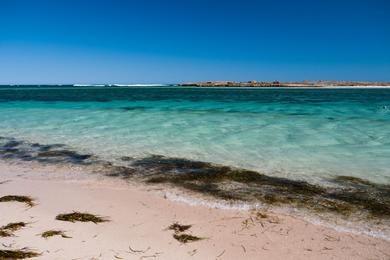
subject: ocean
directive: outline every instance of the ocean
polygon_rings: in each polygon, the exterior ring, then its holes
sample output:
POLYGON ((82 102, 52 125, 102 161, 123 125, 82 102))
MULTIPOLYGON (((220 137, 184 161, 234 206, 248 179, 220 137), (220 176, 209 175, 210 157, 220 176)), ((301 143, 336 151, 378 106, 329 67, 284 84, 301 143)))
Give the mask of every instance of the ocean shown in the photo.
POLYGON ((317 204, 330 211, 349 215, 349 210, 360 210, 380 219, 388 219, 390 206, 390 89, 355 89, 207 88, 164 86, 111 87, 103 86, 33 86, 25 87, 1 86, 0 91, 0 135, 3 139, 0 158, 8 158, 22 154, 18 159, 32 159, 31 154, 24 153, 26 144, 48 150, 47 145, 59 144, 74 152, 49 157, 73 156, 81 161, 90 158, 78 155, 87 154, 112 165, 140 168, 145 172, 153 172, 156 176, 147 182, 176 184, 193 191, 202 191, 222 199, 255 199, 266 203, 291 204, 297 207, 307 207, 312 210, 318 210, 317 204), (171 176, 185 172, 192 178, 174 177, 165 179, 164 174, 171 176), (21 146, 15 141, 24 142, 24 149, 14 150, 10 148, 21 146), (197 179, 202 173, 208 178, 197 179))
POLYGON ((210 162, 259 171, 270 175, 316 181, 335 175, 355 176, 381 183, 390 183, 390 89, 253 89, 158 87, 60 87, 44 88, 2 87, 0 91, 0 135, 41 143, 62 143, 81 151, 95 154, 113 162, 122 156, 141 157, 153 154, 210 162))

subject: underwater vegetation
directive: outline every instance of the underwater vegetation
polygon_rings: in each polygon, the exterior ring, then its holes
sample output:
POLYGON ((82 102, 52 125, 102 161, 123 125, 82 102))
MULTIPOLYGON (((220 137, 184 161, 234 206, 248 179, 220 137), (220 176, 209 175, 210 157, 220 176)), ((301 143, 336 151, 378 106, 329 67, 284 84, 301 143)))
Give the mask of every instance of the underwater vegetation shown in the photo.
POLYGON ((133 166, 142 168, 148 173, 143 180, 147 183, 152 184, 163 184, 163 183, 212 196, 220 199, 248 201, 258 201, 270 205, 280 205, 285 204, 317 211, 331 211, 347 216, 355 212, 362 211, 370 218, 390 218, 390 185, 376 184, 356 177, 344 176, 338 176, 329 180, 335 186, 325 187, 303 181, 265 175, 258 172, 201 162, 178 158, 171 158, 160 156, 152 156, 134 162, 133 166))
POLYGON ((0 140, 0 158, 9 159, 18 159, 24 161, 35 161, 43 163, 62 163, 85 164, 89 164, 88 158, 89 159, 93 156, 86 154, 81 154, 77 152, 67 149, 65 149, 65 145, 59 144, 44 145, 37 143, 30 143, 22 141, 15 140, 14 138, 8 138, 2 137, 0 140))

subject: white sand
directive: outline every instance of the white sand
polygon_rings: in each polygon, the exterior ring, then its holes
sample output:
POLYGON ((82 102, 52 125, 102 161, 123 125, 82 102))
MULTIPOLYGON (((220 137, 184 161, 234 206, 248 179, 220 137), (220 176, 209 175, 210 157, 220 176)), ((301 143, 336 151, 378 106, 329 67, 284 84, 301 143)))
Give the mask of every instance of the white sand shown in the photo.
POLYGON ((256 220, 253 212, 230 210, 212 209, 201 206, 191 206, 183 203, 173 202, 143 187, 123 185, 93 179, 75 180, 72 176, 78 175, 78 171, 33 165, 28 166, 11 165, 0 161, 0 182, 10 180, 0 185, 0 197, 6 195, 30 195, 39 203, 30 209, 18 202, 0 202, 0 226, 13 222, 22 221, 29 222, 28 227, 15 232, 15 237, 1 238, 0 249, 15 249, 27 247, 43 254, 39 259, 197 259, 364 259, 390 259, 390 242, 372 237, 338 232, 332 229, 312 224, 292 217, 272 214, 267 218, 256 220), (60 213, 67 213, 74 211, 84 211, 108 217, 112 221, 100 224, 86 223, 72 223, 55 220, 55 216, 60 213), (165 229, 175 221, 185 224, 193 224, 190 233, 207 239, 201 241, 185 244, 181 244, 173 238, 173 231, 165 229), (72 238, 55 237, 44 239, 38 234, 51 229, 62 229, 72 238), (56 178, 62 174, 67 174, 67 178, 56 178), (51 180, 46 176, 57 176, 51 180))

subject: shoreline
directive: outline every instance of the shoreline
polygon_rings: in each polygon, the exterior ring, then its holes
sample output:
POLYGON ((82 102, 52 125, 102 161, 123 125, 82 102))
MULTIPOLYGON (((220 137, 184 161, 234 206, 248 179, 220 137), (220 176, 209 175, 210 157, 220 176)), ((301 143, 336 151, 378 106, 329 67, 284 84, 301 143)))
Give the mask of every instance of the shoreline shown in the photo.
POLYGON ((342 87, 351 88, 374 88, 381 87, 390 88, 390 82, 358 81, 337 81, 331 80, 309 81, 308 80, 291 82, 287 81, 274 81, 270 82, 264 81, 251 80, 246 82, 238 81, 213 81, 191 82, 177 84, 177 86, 185 86, 208 87, 235 87, 242 88, 240 87, 249 88, 267 88, 271 87, 284 88, 344 88, 342 87))
POLYGON ((223 88, 232 89, 390 89, 390 83, 387 85, 302 85, 298 84, 262 85, 248 85, 246 84, 241 86, 239 85, 216 85, 208 84, 204 85, 196 83, 192 84, 93 84, 89 85, 73 84, 47 85, 43 84, 15 85, 0 85, 0 89, 3 88, 13 89, 30 88, 38 88, 42 89, 47 88, 111 88, 115 89, 128 88, 146 88, 150 87, 167 88, 218 88, 225 89, 223 88))
POLYGON ((23 168, 28 179, 46 180, 85 181, 91 180, 97 183, 107 183, 127 189, 135 186, 139 186, 149 190, 165 190, 159 194, 173 201, 183 202, 189 205, 232 210, 258 210, 271 209, 275 213, 303 219, 313 224, 320 224, 336 230, 357 234, 362 234, 390 241, 387 192, 389 185, 377 183, 351 176, 339 176, 324 178, 324 183, 312 183, 292 178, 285 178, 269 175, 240 168, 231 167, 207 162, 155 155, 140 158, 122 157, 120 162, 99 159, 95 154, 81 153, 62 144, 48 144, 32 143, 11 138, 3 137, 4 146, 0 146, 0 156, 4 161, 19 168, 23 168), (28 174, 30 168, 40 169, 40 173, 28 174), (175 174, 178 170, 180 175, 175 174))
POLYGON ((210 208, 200 205, 192 205, 168 199, 164 191, 156 188, 128 185, 118 185, 118 182, 103 181, 95 178, 75 179, 84 169, 50 166, 31 163, 24 166, 0 161, 1 181, 0 197, 8 194, 32 196, 37 202, 36 207, 28 208, 18 203, 0 203, 0 211, 7 214, 0 214, 0 225, 5 225, 10 222, 23 221, 31 223, 25 228, 17 232, 17 237, 5 238, 2 248, 6 245, 15 248, 27 247, 43 253, 39 259, 66 259, 78 257, 85 259, 109 259, 113 258, 124 259, 137 259, 148 256, 158 259, 253 259, 257 258, 280 259, 322 259, 339 258, 342 254, 343 259, 365 259, 371 257, 378 259, 388 259, 390 252, 390 242, 382 239, 337 231, 328 227, 313 224, 300 219, 273 212, 263 212, 268 217, 256 218, 256 212, 210 208), (55 214, 75 211, 85 211, 108 217, 110 222, 98 224, 82 223, 68 223, 54 220, 55 214), (193 225, 189 233, 207 239, 187 244, 182 244, 174 239, 171 231, 165 229, 174 222, 193 225), (71 238, 67 239, 59 237, 44 239, 36 235, 50 228, 59 228, 66 231, 71 238), (140 251, 148 251, 135 253, 129 250, 129 246, 140 251))

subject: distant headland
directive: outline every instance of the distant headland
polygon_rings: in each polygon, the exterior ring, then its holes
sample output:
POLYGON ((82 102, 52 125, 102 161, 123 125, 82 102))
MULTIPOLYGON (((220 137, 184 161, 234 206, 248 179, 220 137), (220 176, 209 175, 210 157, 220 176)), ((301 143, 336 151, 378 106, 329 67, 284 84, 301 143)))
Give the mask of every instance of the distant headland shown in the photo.
POLYGON ((268 82, 252 80, 247 82, 225 81, 217 81, 197 82, 193 82, 177 84, 180 86, 186 86, 209 87, 314 87, 374 87, 390 87, 390 82, 372 82, 350 81, 307 81, 307 80, 299 82, 284 82, 276 81, 268 82))

